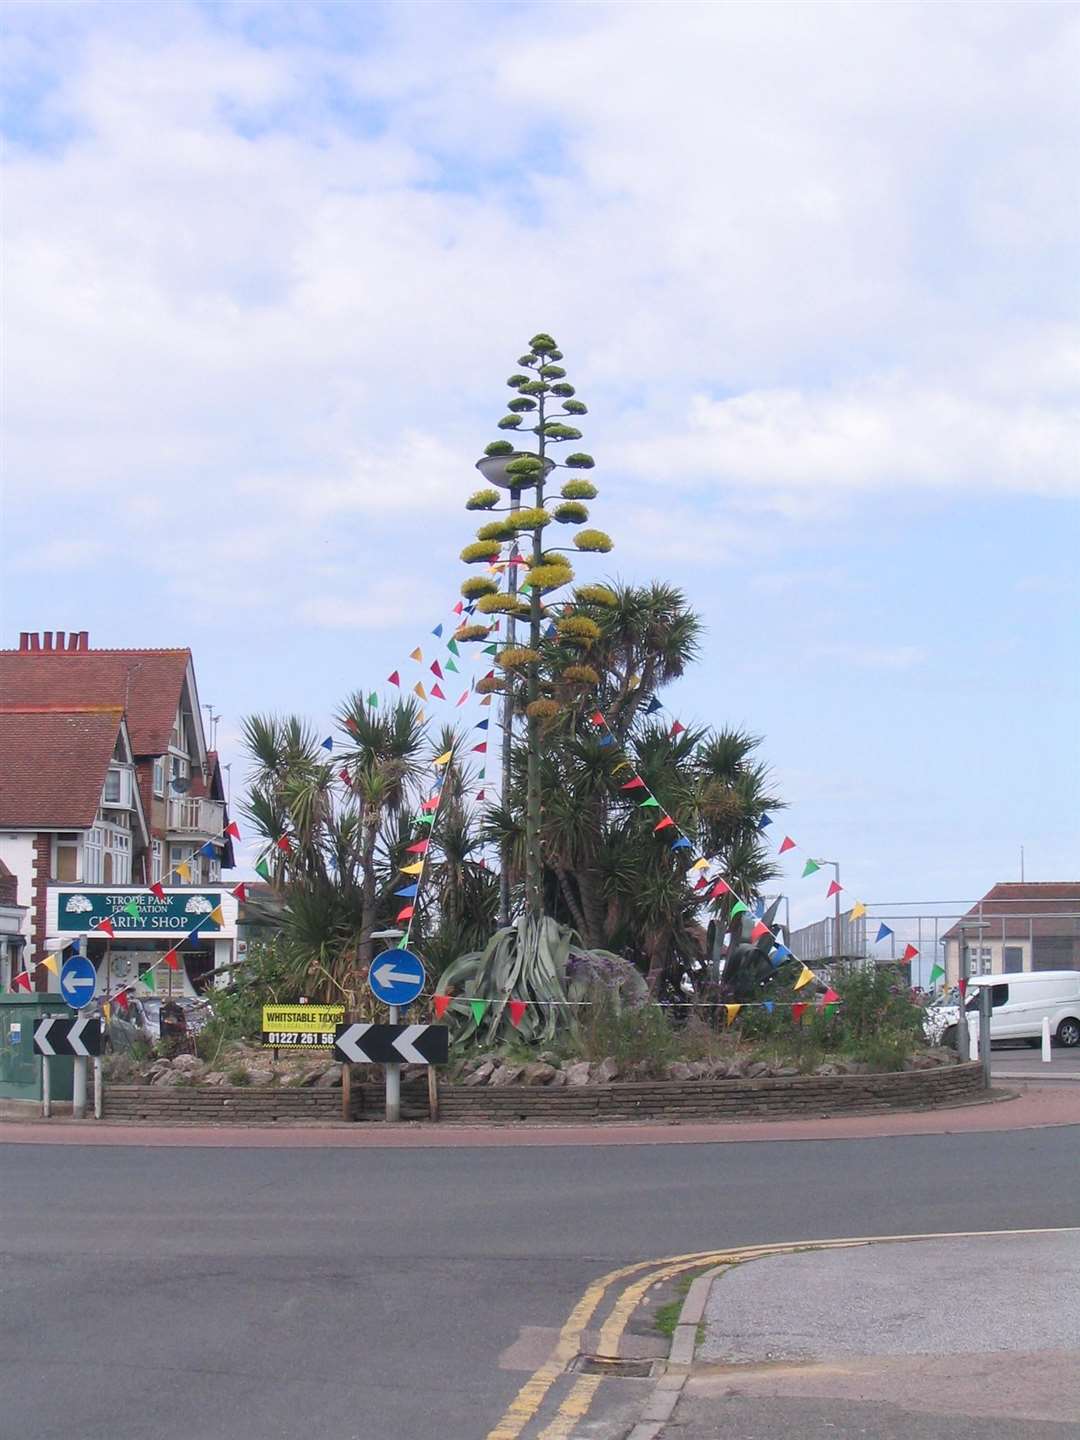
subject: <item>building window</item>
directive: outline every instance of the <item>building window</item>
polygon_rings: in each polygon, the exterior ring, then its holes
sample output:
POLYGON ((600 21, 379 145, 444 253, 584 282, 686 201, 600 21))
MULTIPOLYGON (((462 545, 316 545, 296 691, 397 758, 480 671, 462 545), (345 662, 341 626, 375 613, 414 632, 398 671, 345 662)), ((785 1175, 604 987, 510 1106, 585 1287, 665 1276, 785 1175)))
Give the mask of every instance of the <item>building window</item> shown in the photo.
POLYGON ((81 837, 76 833, 56 835, 53 871, 57 880, 68 883, 77 883, 79 879, 79 856, 81 837))
POLYGON ((171 778, 174 780, 186 780, 189 776, 189 763, 186 757, 171 756, 171 778))
POLYGON ((116 808, 129 808, 132 803, 132 772, 129 767, 112 765, 107 773, 102 798, 103 805, 116 808))
POLYGON ((152 843, 152 883, 160 883, 162 877, 163 855, 163 848, 161 840, 154 840, 152 843))
POLYGON ((153 760, 153 792, 155 796, 164 797, 165 791, 165 760, 161 755, 153 760))
POLYGON ((100 827, 94 826, 87 835, 84 848, 84 880, 86 884, 96 885, 102 883, 103 870, 102 865, 103 843, 103 833, 100 827))

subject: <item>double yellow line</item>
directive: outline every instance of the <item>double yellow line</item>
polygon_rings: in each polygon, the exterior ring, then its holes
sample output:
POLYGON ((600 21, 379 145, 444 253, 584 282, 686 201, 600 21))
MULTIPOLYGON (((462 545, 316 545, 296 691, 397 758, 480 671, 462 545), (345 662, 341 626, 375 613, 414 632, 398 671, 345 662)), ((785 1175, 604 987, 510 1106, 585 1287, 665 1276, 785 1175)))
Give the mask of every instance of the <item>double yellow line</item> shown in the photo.
MULTIPOLYGON (((488 1432, 485 1440, 516 1440, 536 1417, 550 1390, 580 1350, 583 1335, 609 1289, 624 1282, 600 1331, 598 1355, 617 1358, 620 1341, 631 1316, 651 1286, 688 1270, 739 1264, 760 1257, 804 1250, 824 1250, 910 1241, 1063 1233, 1063 1227, 1056 1228, 890 1235, 796 1242, 694 1253, 637 1263, 611 1271, 589 1285, 561 1329, 551 1356, 523 1385, 495 1427, 488 1432)), ((538 1434, 535 1440, 569 1440, 575 1425, 586 1415, 604 1375, 579 1375, 548 1424, 538 1434)))

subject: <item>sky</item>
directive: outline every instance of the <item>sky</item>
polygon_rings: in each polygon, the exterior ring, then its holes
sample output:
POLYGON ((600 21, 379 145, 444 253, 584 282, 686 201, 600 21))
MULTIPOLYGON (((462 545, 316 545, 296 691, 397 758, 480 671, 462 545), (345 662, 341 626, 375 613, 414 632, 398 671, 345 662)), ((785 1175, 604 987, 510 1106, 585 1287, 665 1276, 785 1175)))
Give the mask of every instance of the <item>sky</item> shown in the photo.
POLYGON ((701 662, 664 696, 672 718, 753 730, 789 808, 777 824, 800 843, 786 869, 796 922, 828 913, 823 896, 798 880, 806 853, 840 861, 846 893, 871 902, 972 899, 1017 872, 1024 844, 1027 879, 1080 879, 1078 540, 1080 485, 1078 286, 1080 8, 1074 5, 99 4, 7 4, 4 8, 3 645, 24 629, 88 629, 94 646, 189 645, 237 787, 240 721, 251 712, 300 712, 322 731, 346 694, 378 688, 455 602, 475 518, 461 508, 509 393, 503 382, 535 331, 554 333, 587 415, 583 445, 598 459, 592 520, 616 540, 589 577, 678 582, 707 627, 701 662))

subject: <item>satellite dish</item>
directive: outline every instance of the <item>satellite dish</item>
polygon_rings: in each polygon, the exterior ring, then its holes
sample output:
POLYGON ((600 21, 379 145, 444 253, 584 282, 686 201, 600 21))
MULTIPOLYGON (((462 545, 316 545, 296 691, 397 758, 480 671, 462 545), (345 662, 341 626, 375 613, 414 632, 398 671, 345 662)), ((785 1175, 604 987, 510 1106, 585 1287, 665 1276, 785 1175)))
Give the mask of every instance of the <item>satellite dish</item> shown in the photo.
POLYGON ((183 795, 189 791, 191 783, 189 779, 185 778, 176 778, 171 781, 171 787, 175 793, 183 795))

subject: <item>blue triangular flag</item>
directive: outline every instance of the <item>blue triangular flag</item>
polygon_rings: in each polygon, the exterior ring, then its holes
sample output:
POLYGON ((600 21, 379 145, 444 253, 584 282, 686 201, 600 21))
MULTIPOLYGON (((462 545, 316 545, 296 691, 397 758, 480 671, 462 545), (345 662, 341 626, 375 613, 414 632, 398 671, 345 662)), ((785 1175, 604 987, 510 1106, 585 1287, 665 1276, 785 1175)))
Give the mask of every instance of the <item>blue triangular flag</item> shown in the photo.
POLYGON ((545 632, 545 638, 553 638, 557 633, 556 626, 552 622, 547 628, 545 632))
POLYGON ((432 781, 433 790, 437 791, 441 790, 443 783, 443 778, 440 774, 432 781))
POLYGON ((660 701, 654 695, 650 700, 645 712, 647 715, 655 713, 663 708, 660 701))
POLYGON ((476 607, 474 602, 465 607, 465 613, 472 615, 475 611, 476 607))
POLYGON ((773 951, 770 958, 773 965, 776 966, 783 962, 784 959, 791 955, 791 951, 784 945, 780 943, 773 951))
POLYGON ((411 898, 417 895, 419 886, 417 882, 408 886, 393 892, 395 896, 399 896, 405 898, 411 898))
POLYGON ((485 730, 489 728, 489 719, 485 718, 480 722, 478 722, 474 728, 485 730))
POLYGON ((894 934, 894 931, 882 922, 875 938, 875 943, 879 942, 885 938, 894 934))
POLYGON ((216 853, 214 845, 210 842, 207 842, 199 848, 196 853, 211 858, 215 858, 216 853))
POLYGON ((436 637, 441 638, 443 631, 443 625, 440 623, 435 627, 431 633, 436 637))
POLYGON ((773 823, 771 818, 767 813, 763 813, 760 818, 758 824, 758 829, 763 830, 773 823))
POLYGON ((600 738, 598 742, 599 746, 609 746, 616 743, 614 736, 606 735, 600 738))
POLYGON ((762 1007, 770 1015, 774 1012, 775 1006, 773 1001, 764 1001, 762 1007))
POLYGON ((333 745, 333 741, 331 736, 327 736, 322 743, 320 747, 332 752, 333 745))
POLYGON ((756 918, 763 918, 765 910, 765 900, 760 898, 755 902, 754 913, 756 918))
POLYGON ((684 836, 682 836, 672 843, 671 848, 672 850, 676 850, 684 848, 691 848, 691 842, 684 836))

